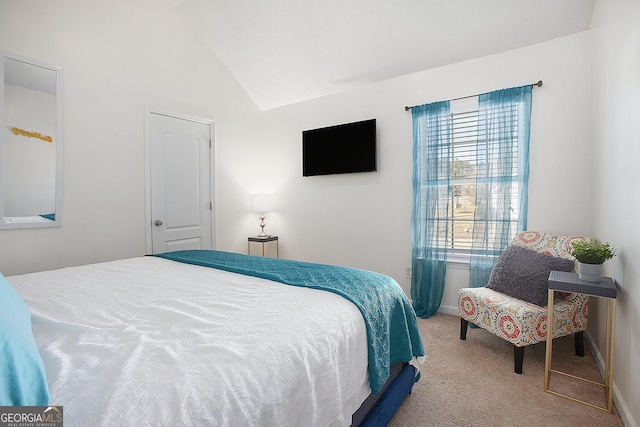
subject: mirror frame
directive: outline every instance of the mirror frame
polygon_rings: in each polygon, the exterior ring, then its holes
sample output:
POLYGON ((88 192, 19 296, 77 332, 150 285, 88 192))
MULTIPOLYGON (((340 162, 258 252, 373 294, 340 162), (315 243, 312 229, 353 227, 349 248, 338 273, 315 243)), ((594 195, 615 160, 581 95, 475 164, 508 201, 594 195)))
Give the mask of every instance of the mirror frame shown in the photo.
POLYGON ((26 222, 4 223, 4 176, 2 171, 0 174, 0 230, 5 229, 17 229, 58 227, 62 225, 63 168, 63 148, 64 144, 63 135, 63 72, 61 67, 52 66, 32 59, 0 51, 0 81, 3 83, 0 86, 0 123, 2 126, 0 133, 0 165, 4 165, 5 156, 4 152, 6 131, 5 116, 5 65, 6 59, 17 61, 49 70, 56 73, 56 99, 55 103, 56 111, 56 128, 54 136, 55 150, 55 219, 47 222, 26 222))

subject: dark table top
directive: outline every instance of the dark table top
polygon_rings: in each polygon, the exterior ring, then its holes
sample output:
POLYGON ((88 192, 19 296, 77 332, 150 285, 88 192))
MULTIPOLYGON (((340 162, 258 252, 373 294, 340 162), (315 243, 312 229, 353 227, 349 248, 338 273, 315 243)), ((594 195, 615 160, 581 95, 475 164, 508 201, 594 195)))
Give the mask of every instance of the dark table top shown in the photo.
POLYGON ((555 271, 551 271, 548 280, 548 288, 554 290, 564 292, 578 293, 601 297, 612 298, 616 298, 617 294, 617 289, 612 278, 603 276, 601 282, 592 282, 580 280, 577 273, 555 271))

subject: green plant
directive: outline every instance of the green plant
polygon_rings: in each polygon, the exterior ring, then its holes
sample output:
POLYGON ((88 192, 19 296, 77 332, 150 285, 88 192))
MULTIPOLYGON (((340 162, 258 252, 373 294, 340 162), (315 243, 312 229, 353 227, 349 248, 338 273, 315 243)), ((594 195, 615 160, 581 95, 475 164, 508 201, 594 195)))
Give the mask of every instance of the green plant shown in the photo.
POLYGON ((577 261, 587 264, 601 264, 617 255, 616 250, 610 246, 609 242, 601 243, 596 239, 589 239, 585 240, 576 240, 571 243, 572 249, 568 252, 575 257, 577 261))

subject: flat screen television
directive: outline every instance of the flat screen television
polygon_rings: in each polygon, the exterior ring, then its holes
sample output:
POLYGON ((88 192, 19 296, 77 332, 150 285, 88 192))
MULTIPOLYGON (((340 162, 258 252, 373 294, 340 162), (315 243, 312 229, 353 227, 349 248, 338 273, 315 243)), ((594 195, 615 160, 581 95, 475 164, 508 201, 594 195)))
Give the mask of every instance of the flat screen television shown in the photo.
POLYGON ((303 131, 302 138, 303 176, 309 176, 369 172, 376 172, 376 119, 362 121, 303 131))

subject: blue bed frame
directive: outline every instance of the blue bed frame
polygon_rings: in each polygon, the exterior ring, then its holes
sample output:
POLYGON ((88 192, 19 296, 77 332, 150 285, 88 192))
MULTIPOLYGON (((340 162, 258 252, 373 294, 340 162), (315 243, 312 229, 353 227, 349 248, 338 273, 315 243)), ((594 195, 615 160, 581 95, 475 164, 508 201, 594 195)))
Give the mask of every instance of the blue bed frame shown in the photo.
POLYGON ((352 417, 352 427, 379 427, 387 426, 405 399, 411 392, 415 380, 416 372, 416 368, 408 363, 399 363, 391 366, 391 370, 390 377, 383 387, 380 392, 374 395, 370 395, 352 417))

